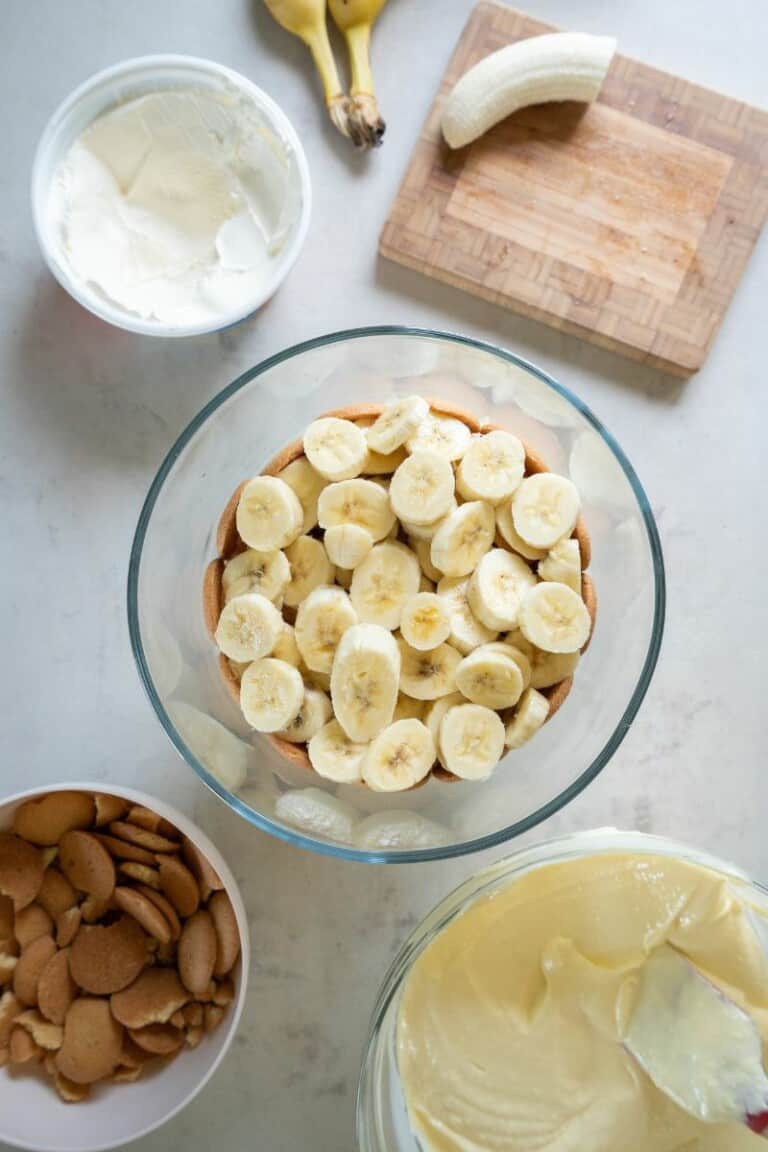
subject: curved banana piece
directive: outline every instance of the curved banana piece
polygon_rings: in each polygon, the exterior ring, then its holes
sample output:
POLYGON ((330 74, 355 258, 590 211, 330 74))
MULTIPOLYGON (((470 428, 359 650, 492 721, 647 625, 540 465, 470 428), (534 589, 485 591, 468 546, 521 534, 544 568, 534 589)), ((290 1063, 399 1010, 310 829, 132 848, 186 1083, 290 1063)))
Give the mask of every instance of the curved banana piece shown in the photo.
POLYGON ((532 104, 568 100, 588 103, 596 98, 614 55, 616 42, 614 38, 573 33, 552 33, 518 41, 486 57, 462 76, 448 96, 443 110, 442 125, 443 135, 450 148, 460 148, 470 143, 517 110, 532 104))
POLYGON ((350 100, 342 89, 326 26, 326 0, 265 0, 266 6, 277 23, 304 42, 309 49, 323 84, 326 103, 331 121, 342 135, 350 136, 349 118, 350 100))
POLYGON ((328 0, 328 6, 335 24, 345 37, 350 57, 351 83, 347 114, 348 134, 356 146, 368 149, 381 146, 386 126, 380 115, 375 94, 370 62, 370 41, 372 26, 387 0, 328 0))

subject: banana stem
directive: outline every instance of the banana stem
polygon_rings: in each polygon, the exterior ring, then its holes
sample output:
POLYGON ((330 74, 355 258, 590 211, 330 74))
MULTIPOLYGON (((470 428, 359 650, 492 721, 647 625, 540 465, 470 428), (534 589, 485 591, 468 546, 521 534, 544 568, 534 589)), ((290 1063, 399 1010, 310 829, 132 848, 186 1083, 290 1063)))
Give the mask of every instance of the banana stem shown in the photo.
POLYGON ((349 135, 356 146, 363 148, 374 148, 381 144, 385 130, 385 124, 379 113, 370 62, 371 24, 356 24, 346 29, 345 33, 350 59, 351 84, 348 117, 349 135))
POLYGON ((349 108, 349 99, 342 89, 336 65, 325 26, 324 25, 303 37, 311 53, 314 63, 322 81, 326 104, 331 121, 340 133, 349 138, 350 132, 348 120, 349 108))
POLYGON ((351 95, 364 94, 372 95, 374 91, 374 85, 370 62, 370 48, 371 24, 357 24, 347 29, 345 33, 350 57, 351 77, 351 95))

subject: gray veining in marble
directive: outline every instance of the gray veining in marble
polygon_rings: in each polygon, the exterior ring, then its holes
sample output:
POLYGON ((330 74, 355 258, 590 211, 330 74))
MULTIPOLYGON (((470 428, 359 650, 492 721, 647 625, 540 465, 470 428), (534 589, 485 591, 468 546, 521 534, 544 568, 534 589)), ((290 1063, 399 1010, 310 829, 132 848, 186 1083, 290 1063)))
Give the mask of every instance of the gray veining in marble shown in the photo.
MULTIPOLYGON (((470 6, 469 0, 391 0, 376 29, 374 57, 389 132, 381 153, 359 158, 326 126, 304 48, 275 27, 260 4, 244 0, 2 0, 0 19, 0 103, 4 136, 0 166, 0 490, 4 542, 0 572, 5 669, 0 727, 3 791, 73 776, 132 782, 178 801, 223 845, 241 882, 252 925, 253 961, 249 1002, 233 1051, 202 1096, 166 1128, 141 1142, 142 1152, 254 1147, 272 1152, 353 1152, 354 1091, 368 1015, 381 978, 402 937, 435 900, 502 848, 482 858, 379 869, 308 855, 253 831, 206 793, 171 751, 143 695, 130 654, 125 617, 126 568, 132 533, 145 492, 170 442, 204 402, 242 370, 292 342, 354 324, 402 322, 464 331, 499 342, 538 362, 578 392, 616 435, 637 467, 657 514, 670 579, 667 630, 657 674, 634 726, 609 768, 571 807, 534 833, 539 837, 609 823, 690 838, 768 879, 766 721, 760 684, 768 634, 765 325, 768 266, 765 237, 752 259, 704 371, 685 385, 376 260, 376 238, 422 119, 470 6), (250 75, 282 104, 304 140, 314 185, 315 211, 307 244, 289 281, 261 315, 219 336, 165 342, 114 331, 80 309, 50 278, 37 251, 28 208, 28 173, 37 137, 55 104, 93 71, 122 58, 157 50, 207 55, 250 75)), ((768 78, 756 46, 768 30, 762 0, 731 0, 726 13, 715 0, 653 0, 618 4, 602 0, 528 0, 535 17, 588 31, 617 33, 622 51, 755 103, 768 105, 768 78)))

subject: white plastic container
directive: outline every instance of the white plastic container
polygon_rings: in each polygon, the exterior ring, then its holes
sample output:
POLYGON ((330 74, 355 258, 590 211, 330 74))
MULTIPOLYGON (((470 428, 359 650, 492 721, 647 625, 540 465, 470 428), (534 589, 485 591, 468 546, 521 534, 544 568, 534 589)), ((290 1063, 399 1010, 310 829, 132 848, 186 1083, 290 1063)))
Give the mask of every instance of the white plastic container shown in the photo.
POLYGON ((94 75, 71 93, 52 115, 38 144, 32 171, 31 198, 34 223, 42 253, 54 277, 80 304, 109 323, 140 334, 170 337, 197 335, 227 328, 254 313, 272 296, 293 266, 305 239, 311 213, 311 185, 306 158, 297 133, 279 106, 264 92, 242 75, 213 61, 180 55, 155 55, 129 59, 94 75), (115 304, 95 288, 73 274, 49 211, 49 193, 56 170, 75 140, 97 118, 116 105, 160 90, 174 88, 202 88, 219 92, 237 90, 261 112, 277 137, 282 139, 295 156, 295 172, 299 185, 300 211, 292 232, 257 293, 240 301, 230 313, 202 323, 171 324, 134 315, 115 304))
POLYGON ((235 997, 218 1029, 207 1035, 196 1049, 184 1049, 175 1060, 132 1083, 96 1085, 91 1099, 77 1104, 62 1103, 49 1079, 43 1075, 14 1075, 0 1068, 0 1142, 37 1152, 93 1152, 110 1149, 148 1134, 177 1114, 201 1091, 222 1061, 234 1038, 245 1000, 249 963, 249 937, 245 907, 233 874, 215 846, 188 818, 170 805, 142 792, 109 784, 75 782, 35 788, 5 800, 0 805, 0 831, 11 827, 15 810, 28 798, 62 790, 101 791, 145 806, 169 820, 198 847, 219 874, 235 913, 240 934, 241 956, 234 975, 235 997))

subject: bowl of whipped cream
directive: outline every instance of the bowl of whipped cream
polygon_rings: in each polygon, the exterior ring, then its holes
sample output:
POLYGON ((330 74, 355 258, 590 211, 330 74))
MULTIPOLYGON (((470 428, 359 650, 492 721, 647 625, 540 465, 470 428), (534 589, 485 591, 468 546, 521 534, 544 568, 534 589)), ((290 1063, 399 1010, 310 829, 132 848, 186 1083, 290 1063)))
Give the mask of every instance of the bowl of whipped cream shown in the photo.
POLYGON ((271 297, 294 264, 306 235, 311 209, 311 187, 306 159, 298 137, 287 117, 268 95, 237 72, 209 60, 177 55, 155 55, 128 60, 96 74, 73 92, 55 111, 44 131, 34 160, 31 191, 34 222, 43 254, 54 276, 86 309, 114 325, 141 334, 177 337, 221 330, 250 316, 271 297))

